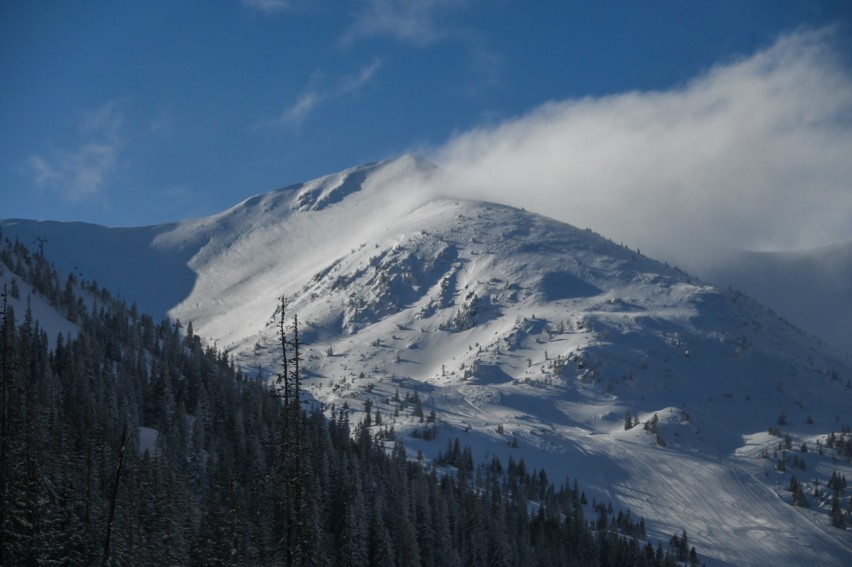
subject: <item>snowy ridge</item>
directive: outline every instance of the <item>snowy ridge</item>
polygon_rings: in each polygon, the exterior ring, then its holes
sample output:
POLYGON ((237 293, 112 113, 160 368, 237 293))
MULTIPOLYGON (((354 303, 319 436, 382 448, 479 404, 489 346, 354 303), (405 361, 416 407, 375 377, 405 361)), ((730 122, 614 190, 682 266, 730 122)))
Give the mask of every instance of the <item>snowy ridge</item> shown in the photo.
MULTIPOLYGON (((280 296, 288 314, 299 314, 307 391, 317 403, 350 407, 357 422, 367 399, 383 421, 372 426, 376 434, 392 426, 411 448, 433 456, 455 437, 474 447, 478 457, 494 454, 545 467, 553 480, 570 473, 595 491, 589 498, 617 503, 637 514, 661 519, 648 530, 662 539, 684 526, 709 565, 838 564, 852 563, 852 537, 829 526, 826 504, 812 498, 808 510, 791 507, 787 487, 792 470, 775 470, 784 453, 807 464, 795 474, 812 491, 835 471, 852 476, 849 459, 816 454, 817 441, 851 423, 849 363, 738 291, 723 291, 590 232, 506 206, 434 197, 422 190, 422 178, 434 174, 434 166, 410 156, 358 168, 255 197, 213 217, 153 228, 111 229, 94 226, 73 234, 72 224, 5 221, 2 229, 30 240, 36 231, 50 239, 45 253, 63 269, 83 259, 89 276, 126 294, 136 269, 164 283, 172 317, 193 322, 196 333, 232 353, 241 366, 270 375, 277 370, 276 326, 280 296), (437 419, 430 425, 400 399, 414 396, 437 419), (71 246, 74 254, 51 256, 54 241, 71 246), (118 258, 111 246, 120 247, 125 271, 109 267, 118 258), (777 449, 786 434, 795 450, 777 449)), ((144 307, 152 288, 133 296, 144 307)))

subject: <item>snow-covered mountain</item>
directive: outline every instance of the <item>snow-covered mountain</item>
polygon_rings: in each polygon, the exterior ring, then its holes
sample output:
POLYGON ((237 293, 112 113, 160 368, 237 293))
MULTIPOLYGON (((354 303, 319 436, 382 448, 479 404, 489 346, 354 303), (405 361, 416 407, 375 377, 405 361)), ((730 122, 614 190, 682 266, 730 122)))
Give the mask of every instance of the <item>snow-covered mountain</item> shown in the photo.
POLYGON ((647 527, 659 538, 685 527, 709 565, 840 564, 852 563, 852 536, 829 525, 830 492, 823 487, 833 473, 852 475, 849 458, 825 446, 827 436, 852 424, 852 366, 816 340, 741 293, 716 288, 586 230, 501 205, 436 197, 423 189, 435 168, 420 158, 408 157, 356 168, 246 200, 225 212, 204 219, 154 227, 113 229, 88 225, 14 220, 1 223, 4 233, 29 241, 43 239, 45 255, 66 271, 75 270, 148 309, 193 323, 195 333, 233 354, 241 366, 269 375, 278 370, 277 323, 281 296, 287 313, 300 316, 305 388, 317 403, 347 405, 359 421, 368 403, 375 432, 391 428, 412 448, 434 456, 457 436, 482 456, 493 454, 545 467, 552 480, 569 474, 593 489, 588 499, 611 501, 655 520, 647 527), (788 488, 793 472, 805 484, 810 508, 792 507, 788 488), (813 497, 816 488, 829 499, 813 497))

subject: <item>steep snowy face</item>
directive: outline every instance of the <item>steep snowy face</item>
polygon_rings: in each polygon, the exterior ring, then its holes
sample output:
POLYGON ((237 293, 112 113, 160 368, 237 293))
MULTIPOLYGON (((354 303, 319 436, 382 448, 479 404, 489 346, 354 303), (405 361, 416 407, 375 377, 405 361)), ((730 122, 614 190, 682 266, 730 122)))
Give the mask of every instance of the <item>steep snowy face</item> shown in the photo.
POLYGON ((417 207, 427 198, 422 192, 423 180, 432 173, 433 166, 413 156, 356 168, 267 194, 251 198, 219 215, 180 225, 170 232, 161 235, 153 244, 177 250, 186 242, 196 242, 200 246, 188 264, 197 276, 193 291, 169 313, 172 317, 193 321, 199 334, 219 341, 230 348, 238 346, 258 330, 274 310, 278 298, 297 289, 329 262, 346 254, 354 246, 388 230, 388 226, 417 207))

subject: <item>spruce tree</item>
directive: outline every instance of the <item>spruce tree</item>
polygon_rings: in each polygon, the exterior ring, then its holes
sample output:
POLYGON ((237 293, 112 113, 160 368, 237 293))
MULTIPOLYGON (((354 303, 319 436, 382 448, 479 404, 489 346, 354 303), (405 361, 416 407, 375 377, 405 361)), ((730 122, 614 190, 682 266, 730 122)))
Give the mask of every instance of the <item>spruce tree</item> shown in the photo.
POLYGON ((0 565, 7 565, 7 547, 9 543, 7 539, 7 512, 9 508, 8 491, 9 466, 10 462, 8 449, 9 441, 9 422, 10 404, 9 395, 11 391, 11 335, 14 324, 14 317, 10 312, 10 307, 8 303, 8 291, 5 283, 3 287, 0 320, 0 565))

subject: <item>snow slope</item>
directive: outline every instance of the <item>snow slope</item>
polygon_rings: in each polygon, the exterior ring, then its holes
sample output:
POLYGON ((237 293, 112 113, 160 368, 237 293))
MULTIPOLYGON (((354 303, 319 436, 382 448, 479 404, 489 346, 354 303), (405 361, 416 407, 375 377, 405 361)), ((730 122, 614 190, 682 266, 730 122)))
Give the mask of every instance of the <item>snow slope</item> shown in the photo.
POLYGON ((14 273, 11 267, 0 261, 0 290, 6 290, 8 304, 17 324, 21 324, 25 321, 28 309, 33 321, 38 322, 40 329, 44 331, 47 336, 50 348, 55 347, 58 336, 62 334, 65 339, 76 336, 79 326, 71 322, 33 289, 29 284, 14 273), (18 288, 17 298, 12 294, 13 284, 18 288))
POLYGON ((213 217, 161 227, 122 229, 16 221, 3 222, 4 233, 47 235, 46 255, 65 266, 85 264, 86 275, 146 305, 171 306, 170 316, 192 322, 196 333, 232 353, 243 367, 269 376, 278 370, 277 312, 282 295, 287 313, 300 315, 306 390, 317 403, 350 407, 353 422, 362 419, 365 401, 370 400, 376 434, 391 426, 412 450, 434 456, 457 436, 481 458, 494 454, 545 467, 552 480, 576 476, 597 501, 610 501, 652 519, 648 531, 665 541, 684 527, 709 565, 852 564, 852 537, 827 525, 827 503, 813 501, 807 510, 792 507, 787 487, 793 467, 782 473, 774 468, 785 452, 807 466, 794 472, 812 493, 815 479, 823 486, 834 470, 852 476, 849 460, 815 452, 816 442, 852 423, 850 363, 741 293, 720 290, 588 231, 504 206, 429 196, 422 188, 434 167, 417 157, 409 157, 356 168, 247 200, 213 217), (419 416, 418 405, 437 416, 433 425, 419 416), (634 415, 640 424, 625 431, 625 414, 634 415), (789 435, 792 451, 777 448, 784 435, 789 435), (68 252, 51 256, 58 241, 68 252), (767 432, 777 427, 782 438, 767 432))
POLYGON ((815 333, 841 352, 852 354, 852 271, 852 240, 815 249, 790 252, 742 252, 733 256, 728 262, 717 267, 707 274, 715 281, 724 282, 747 292, 806 330, 815 333))

